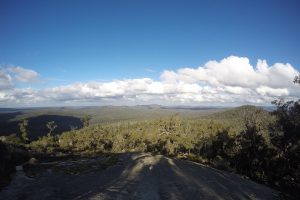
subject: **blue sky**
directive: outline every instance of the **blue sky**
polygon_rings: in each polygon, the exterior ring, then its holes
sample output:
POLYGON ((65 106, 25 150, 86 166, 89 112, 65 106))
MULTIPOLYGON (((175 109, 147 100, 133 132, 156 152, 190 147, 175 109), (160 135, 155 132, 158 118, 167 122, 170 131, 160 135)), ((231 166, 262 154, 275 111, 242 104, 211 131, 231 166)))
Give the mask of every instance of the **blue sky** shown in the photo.
MULTIPOLYGON (((7 66, 17 66, 37 72, 39 81, 14 81, 12 91, 21 88, 29 88, 33 90, 39 90, 78 83, 97 82, 111 82, 116 80, 149 78, 153 81, 160 81, 166 70, 173 71, 184 68, 197 68, 212 60, 220 61, 232 55, 247 58, 254 69, 258 59, 265 59, 271 68, 274 63, 290 63, 292 68, 299 71, 300 67, 300 23, 300 2, 295 0, 233 1, 217 0, 203 1, 163 0, 165 1, 127 0, 80 1, 76 0, 62 1, 58 0, 50 1, 26 1, 0 0, 0 64, 6 73, 13 78, 15 72, 7 72, 7 66)), ((5 106, 15 105, 14 101, 6 100, 5 106)), ((272 86, 271 89, 279 89, 272 86)), ((289 90, 289 94, 294 93, 289 90)))

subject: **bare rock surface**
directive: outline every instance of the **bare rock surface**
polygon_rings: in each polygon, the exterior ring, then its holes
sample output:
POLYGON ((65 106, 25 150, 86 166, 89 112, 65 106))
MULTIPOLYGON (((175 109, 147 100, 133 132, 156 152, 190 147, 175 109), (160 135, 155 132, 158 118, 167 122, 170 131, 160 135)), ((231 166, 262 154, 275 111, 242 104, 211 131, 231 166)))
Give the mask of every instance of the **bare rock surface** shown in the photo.
POLYGON ((39 163, 25 173, 20 171, 14 176, 10 184, 0 191, 0 199, 15 200, 66 199, 84 199, 103 200, 109 199, 155 200, 172 199, 176 200, 187 199, 224 199, 228 200, 233 199, 249 200, 254 199, 276 199, 278 192, 265 186, 243 178, 238 175, 218 170, 196 163, 177 159, 173 159, 159 155, 154 155, 143 153, 128 153, 124 154, 116 155, 113 159, 101 157, 94 159, 87 159, 75 161, 68 161, 48 163, 39 163))

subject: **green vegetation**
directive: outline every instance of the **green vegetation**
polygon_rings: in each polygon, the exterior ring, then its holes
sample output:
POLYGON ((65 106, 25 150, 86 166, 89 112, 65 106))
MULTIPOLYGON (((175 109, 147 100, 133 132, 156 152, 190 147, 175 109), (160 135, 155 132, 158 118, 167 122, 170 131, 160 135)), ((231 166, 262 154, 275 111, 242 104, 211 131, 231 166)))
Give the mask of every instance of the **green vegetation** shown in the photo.
POLYGON ((51 136, 53 132, 57 127, 57 126, 54 121, 50 121, 52 122, 48 122, 46 125, 46 127, 47 127, 49 131, 47 135, 50 136, 51 136))
POLYGON ((28 120, 24 119, 23 121, 19 123, 19 126, 21 134, 21 138, 24 143, 25 143, 29 142, 28 131, 28 120))
POLYGON ((298 162, 300 158, 299 154, 300 112, 299 102, 290 102, 276 101, 277 109, 272 113, 253 106, 244 106, 223 112, 217 113, 204 118, 192 119, 183 118, 177 114, 152 120, 119 122, 108 124, 96 124, 64 132, 60 135, 51 134, 57 126, 53 121, 47 123, 48 134, 28 144, 24 140, 22 136, 11 135, 2 139, 5 143, 19 143, 39 155, 68 155, 72 154, 81 155, 96 155, 100 153, 146 152, 168 155, 203 163, 222 169, 237 172, 258 181, 288 188, 299 188, 299 170, 298 162))
POLYGON ((221 169, 232 171, 245 175, 257 181, 272 184, 277 186, 295 189, 299 187, 300 170, 298 163, 300 159, 299 150, 299 135, 300 131, 299 122, 300 110, 299 101, 295 102, 281 102, 277 104, 277 109, 272 113, 253 106, 244 106, 214 115, 215 121, 211 116, 203 119, 183 119, 176 115, 155 120, 136 121, 110 124, 99 124, 87 127, 77 130, 72 130, 64 133, 58 136, 45 136, 36 141, 27 146, 40 153, 54 154, 58 153, 73 154, 88 154, 132 152, 149 152, 178 157, 208 164, 221 169))
POLYGON ((267 130, 269 126, 273 123, 275 119, 275 115, 270 115, 270 113, 265 110, 262 109, 254 106, 249 105, 245 105, 237 108, 235 108, 222 112, 215 113, 207 116, 205 118, 214 120, 219 121, 222 123, 228 123, 240 130, 239 131, 239 132, 243 131, 246 127, 246 122, 250 120, 251 121, 255 120, 257 125, 262 126, 264 126, 260 129, 267 130))
POLYGON ((90 124, 90 122, 92 118, 90 115, 86 115, 80 119, 82 120, 81 121, 83 125, 83 127, 88 127, 90 124))
POLYGON ((166 107, 155 105, 149 105, 141 106, 112 106, 90 107, 67 107, 41 108, 7 109, 0 109, 0 136, 6 136, 12 134, 21 135, 21 133, 18 124, 22 122, 25 118, 29 121, 27 129, 30 134, 28 139, 34 140, 47 135, 49 129, 45 126, 49 121, 53 121, 56 123, 57 127, 53 133, 53 135, 58 135, 63 132, 75 129, 81 129, 84 125, 109 124, 119 122, 123 122, 140 121, 157 119, 167 117, 178 113, 181 118, 186 119, 198 119, 198 118, 206 115, 224 110, 223 108, 195 108, 191 107, 181 108, 166 107), (88 122, 84 124, 84 121, 88 122), (89 118, 89 120, 84 120, 89 118))

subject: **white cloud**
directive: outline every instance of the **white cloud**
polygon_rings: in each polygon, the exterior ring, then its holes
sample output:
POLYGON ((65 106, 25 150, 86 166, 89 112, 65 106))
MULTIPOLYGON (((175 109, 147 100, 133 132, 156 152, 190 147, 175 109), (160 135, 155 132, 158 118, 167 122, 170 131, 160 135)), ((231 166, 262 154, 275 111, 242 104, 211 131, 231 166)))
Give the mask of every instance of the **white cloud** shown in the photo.
POLYGON ((213 94, 218 92, 219 96, 214 95, 214 97, 208 97, 204 95, 202 89, 202 96, 207 98, 200 98, 204 101, 207 100, 231 102, 250 103, 268 103, 271 98, 282 97, 290 98, 294 97, 299 98, 300 96, 299 86, 295 86, 292 81, 295 76, 300 73, 290 64, 276 63, 270 67, 265 60, 258 60, 256 67, 251 65, 249 59, 244 57, 231 56, 219 61, 210 61, 205 64, 197 68, 182 68, 175 71, 166 70, 161 75, 161 79, 163 83, 171 83, 175 85, 182 82, 192 84, 196 84, 203 88, 208 87, 209 89, 205 92, 213 94))
POLYGON ((196 68, 182 68, 177 70, 176 72, 172 71, 164 71, 161 76, 161 79, 166 82, 182 81, 189 82, 199 83, 203 82, 210 85, 217 86, 221 86, 244 87, 249 88, 257 87, 261 85, 268 85, 272 87, 285 86, 289 86, 293 83, 291 81, 295 76, 298 72, 289 64, 276 63, 272 66, 268 66, 267 62, 264 60, 258 60, 256 68, 251 65, 248 58, 242 57, 231 56, 220 61, 209 61, 203 66, 196 68))
MULTIPOLYGON (((197 105, 206 104, 269 104, 274 98, 283 97, 288 99, 295 98, 300 98, 300 87, 293 84, 293 77, 299 73, 291 64, 276 63, 270 67, 265 60, 258 60, 256 67, 251 65, 248 58, 242 57, 231 56, 220 61, 210 61, 202 66, 195 68, 181 68, 175 71, 167 70, 162 73, 159 82, 149 78, 130 79, 100 82, 93 81, 59 86, 37 90, 31 89, 12 89, 0 94, 0 101, 3 104, 32 104, 33 102, 42 104, 52 104, 56 103, 65 104, 73 103, 79 105, 83 102, 112 104, 135 104, 158 103, 166 105, 175 104, 197 105)), ((9 88, 9 84, 13 79, 24 82, 35 80, 39 75, 34 71, 22 68, 13 68, 10 72, 11 74, 0 73, 0 86, 9 88), (25 75, 19 72, 26 70, 25 75)))
POLYGON ((37 93, 31 89, 21 89, 15 88, 17 83, 19 82, 23 83, 27 83, 38 80, 38 73, 30 69, 26 69, 21 67, 14 66, 8 65, 10 66, 4 66, 0 67, 0 106, 5 106, 19 104, 17 103, 22 104, 27 101, 30 102, 34 102, 38 97, 39 96, 35 94, 37 93), (30 90, 30 92, 27 91, 30 90))
POLYGON ((285 96, 289 95, 289 92, 287 88, 272 88, 265 86, 261 86, 257 88, 256 91, 260 94, 266 96, 264 95, 270 96, 268 95, 272 96, 276 96, 279 97, 281 96, 285 96))
POLYGON ((145 68, 145 71, 151 73, 155 73, 156 71, 150 68, 145 68))
POLYGON ((249 88, 245 88, 238 86, 225 86, 223 89, 225 90, 222 90, 233 94, 242 95, 247 95, 251 94, 251 90, 249 88))
POLYGON ((10 75, 6 73, 5 72, 4 70, 0 68, 0 91, 3 90, 9 89, 13 87, 14 84, 13 83, 12 79, 10 75))
POLYGON ((36 81, 38 78, 38 73, 33 70, 29 69, 26 69, 18 66, 12 66, 7 69, 14 77, 17 81, 24 82, 24 83, 36 81))
POLYGON ((39 74, 33 70, 24 68, 18 66, 14 66, 8 65, 10 66, 0 66, 0 91, 2 90, 6 90, 14 88, 17 82, 27 83, 31 82, 36 81, 38 80, 39 74))

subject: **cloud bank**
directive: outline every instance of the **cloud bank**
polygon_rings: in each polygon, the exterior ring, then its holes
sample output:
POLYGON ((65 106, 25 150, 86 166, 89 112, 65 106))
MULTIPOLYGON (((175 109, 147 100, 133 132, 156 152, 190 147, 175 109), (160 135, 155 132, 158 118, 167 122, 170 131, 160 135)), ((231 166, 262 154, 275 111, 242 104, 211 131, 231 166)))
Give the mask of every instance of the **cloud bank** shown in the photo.
POLYGON ((30 82, 37 79, 38 73, 32 70, 19 67, 12 67, 0 70, 0 101, 1 105, 11 106, 18 105, 28 105, 36 103, 43 105, 80 105, 85 102, 95 105, 112 104, 146 104, 157 103, 167 105, 217 105, 232 104, 236 105, 245 104, 268 104, 276 98, 280 98, 293 99, 300 98, 300 86, 293 84, 293 79, 299 73, 291 64, 276 63, 269 66, 265 60, 258 60, 256 66, 252 66, 248 58, 244 57, 231 56, 218 61, 209 61, 202 66, 195 68, 180 68, 175 71, 169 70, 162 71, 159 81, 148 78, 118 80, 106 82, 101 82, 91 81, 41 89, 25 88, 14 87, 16 82, 30 82))

